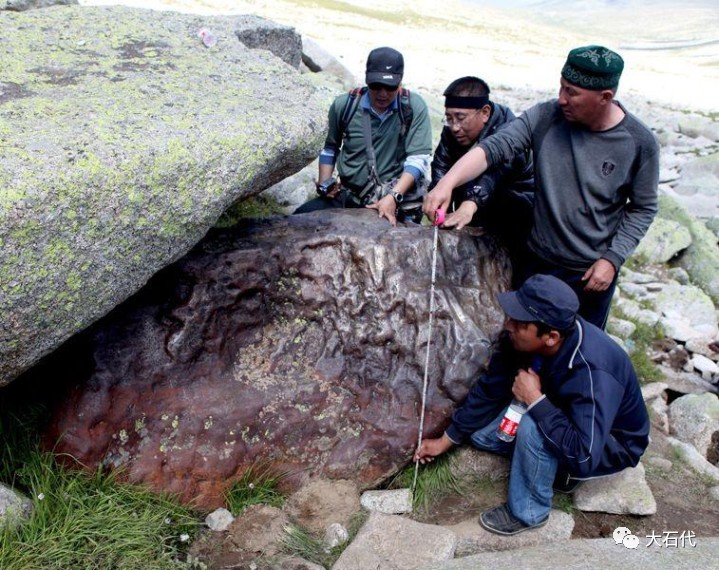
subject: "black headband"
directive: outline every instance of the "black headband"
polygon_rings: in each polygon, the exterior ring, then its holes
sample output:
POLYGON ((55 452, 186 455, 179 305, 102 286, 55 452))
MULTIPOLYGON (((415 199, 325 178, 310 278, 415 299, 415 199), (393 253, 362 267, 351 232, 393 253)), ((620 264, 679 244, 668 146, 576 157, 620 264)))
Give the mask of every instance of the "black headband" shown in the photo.
POLYGON ((489 103, 489 96, 445 96, 445 108, 479 109, 489 103))

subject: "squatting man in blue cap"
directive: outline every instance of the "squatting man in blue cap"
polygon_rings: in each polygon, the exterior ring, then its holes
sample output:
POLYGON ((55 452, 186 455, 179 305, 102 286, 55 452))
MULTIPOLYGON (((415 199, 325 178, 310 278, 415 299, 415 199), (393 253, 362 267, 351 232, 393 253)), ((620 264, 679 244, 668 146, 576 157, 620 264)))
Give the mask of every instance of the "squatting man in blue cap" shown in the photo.
POLYGON ((507 503, 481 513, 480 524, 493 533, 508 535, 543 526, 549 518, 554 490, 570 493, 581 480, 611 474, 636 465, 648 445, 650 423, 636 374, 625 351, 603 331, 576 314, 579 304, 576 294, 566 283, 553 276, 540 274, 530 277, 517 291, 498 294, 498 300, 506 315, 505 329, 486 371, 472 388, 463 404, 453 415, 449 426, 441 437, 423 441, 414 458, 425 463, 467 439, 480 449, 511 457, 507 503), (517 428, 515 440, 508 442, 498 438, 497 430, 512 397, 529 406, 517 428))
POLYGON ((437 208, 448 208, 454 188, 475 178, 493 165, 505 163, 529 149, 533 150, 535 197, 533 221, 527 245, 533 254, 516 283, 535 273, 554 274, 572 286, 580 300, 580 315, 601 328, 605 326, 619 269, 645 234, 657 211, 657 199, 659 146, 651 131, 614 99, 624 63, 618 54, 602 46, 587 46, 571 50, 561 73, 559 97, 555 100, 534 105, 505 128, 481 141, 454 165, 425 198, 423 210, 433 220, 437 208))
POLYGON ((426 189, 432 145, 431 128, 427 105, 419 95, 401 87, 404 71, 404 60, 401 53, 391 47, 382 47, 371 50, 366 63, 366 87, 336 97, 328 113, 329 127, 324 147, 319 156, 319 177, 316 183, 319 197, 308 201, 295 210, 296 214, 331 208, 371 208, 395 226, 398 214, 402 221, 420 222, 422 215, 421 206, 426 189), (335 182, 333 174, 336 165, 340 182, 335 182))

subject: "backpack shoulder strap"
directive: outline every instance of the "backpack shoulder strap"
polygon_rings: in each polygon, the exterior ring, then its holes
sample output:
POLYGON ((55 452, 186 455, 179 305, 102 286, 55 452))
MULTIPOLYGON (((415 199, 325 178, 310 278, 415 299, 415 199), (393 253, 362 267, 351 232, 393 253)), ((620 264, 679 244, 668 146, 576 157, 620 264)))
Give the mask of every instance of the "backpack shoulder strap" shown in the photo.
POLYGON ((342 140, 345 136, 347 128, 358 107, 361 97, 366 90, 366 87, 357 87, 349 90, 349 95, 340 119, 340 137, 342 140))
POLYGON ((402 127, 401 128, 401 134, 404 136, 409 129, 413 118, 413 112, 410 101, 410 90, 402 87, 397 95, 398 99, 399 116, 402 127))

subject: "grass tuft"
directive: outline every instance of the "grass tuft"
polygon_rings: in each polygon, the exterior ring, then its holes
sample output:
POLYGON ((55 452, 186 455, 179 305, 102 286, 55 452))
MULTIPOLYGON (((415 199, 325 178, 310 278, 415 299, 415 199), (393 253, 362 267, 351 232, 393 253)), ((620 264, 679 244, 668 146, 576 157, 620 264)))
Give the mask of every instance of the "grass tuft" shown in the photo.
POLYGON ((636 349, 631 353, 630 358, 640 381, 640 383, 644 384, 662 380, 664 375, 656 364, 652 362, 648 355, 651 349, 652 342, 661 338, 661 332, 658 327, 652 327, 644 323, 639 322, 635 322, 636 328, 631 338, 636 342, 636 349))
POLYGON ((316 538, 312 536, 307 532, 299 527, 294 525, 289 525, 285 527, 285 535, 283 541, 283 550, 289 554, 297 556, 326 568, 330 568, 334 563, 341 553, 345 545, 340 545, 330 549, 323 544, 322 540, 316 538))
POLYGON ((221 228, 226 228, 234 226, 244 219, 249 218, 265 218, 283 215, 285 214, 284 210, 276 201, 269 197, 260 195, 248 198, 238 202, 229 207, 220 217, 214 227, 221 228))
POLYGON ((245 471, 240 479, 232 484, 229 489, 225 492, 224 496, 227 507, 233 515, 237 516, 249 506, 257 504, 263 504, 276 507, 282 507, 285 497, 279 490, 279 483, 288 476, 288 472, 274 473, 269 465, 264 465, 260 463, 256 463, 245 471))
POLYGON ((574 515, 578 510, 574 504, 573 497, 571 494, 555 493, 553 499, 553 508, 560 510, 570 515, 574 515))
POLYGON ((349 539, 344 543, 330 548, 320 539, 312 535, 296 525, 289 525, 285 527, 285 536, 283 540, 283 550, 286 554, 302 558, 328 569, 332 567, 345 549, 352 541, 362 526, 366 521, 369 515, 366 511, 361 511, 351 516, 347 528, 349 539))
POLYGON ((37 429, 44 411, 28 408, 25 412, 16 413, 5 410, 0 415, 0 480, 27 495, 33 503, 33 513, 19 526, 4 526, 0 531, 0 568, 19 570, 46 568, 75 570, 151 568, 155 570, 187 568, 178 558, 200 524, 197 515, 168 496, 158 495, 143 488, 121 483, 114 474, 73 470, 58 464, 54 455, 39 451, 37 429))
POLYGON ((298 526, 289 525, 284 528, 286 534, 283 541, 283 551, 288 554, 299 557, 329 569, 333 567, 335 563, 345 549, 353 540, 367 519, 370 514, 365 511, 361 511, 351 516, 347 528, 349 539, 344 543, 330 548, 320 539, 313 536, 298 526))
MULTIPOLYGON (((451 452, 438 457, 430 463, 420 466, 418 475, 416 488, 413 495, 413 509, 427 509, 431 500, 445 494, 452 493, 462 495, 466 492, 452 472, 450 466, 451 452)), ((415 466, 413 462, 395 476, 388 485, 389 489, 411 488, 413 483, 415 466)))
POLYGON ((663 336, 660 326, 652 326, 630 318, 619 309, 614 308, 613 313, 619 318, 633 322, 636 327, 630 338, 635 343, 635 347, 629 356, 633 366, 641 384, 645 384, 657 381, 661 381, 664 377, 659 367, 648 357, 653 341, 660 340, 663 336))

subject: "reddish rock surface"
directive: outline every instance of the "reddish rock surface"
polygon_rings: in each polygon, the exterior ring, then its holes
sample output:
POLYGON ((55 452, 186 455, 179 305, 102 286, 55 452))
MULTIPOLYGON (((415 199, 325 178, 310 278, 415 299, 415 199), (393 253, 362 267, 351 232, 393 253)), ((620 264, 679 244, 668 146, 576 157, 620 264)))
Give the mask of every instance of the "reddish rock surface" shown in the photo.
MULTIPOLYGON (((211 234, 189 254, 154 278, 143 291, 109 316, 93 334, 94 371, 57 406, 46 440, 57 452, 70 454, 91 469, 100 464, 123 468, 128 479, 175 493, 203 508, 221 506, 223 490, 257 460, 291 472, 288 484, 294 487, 313 477, 353 480, 361 489, 376 484, 409 462, 416 443, 427 340, 433 228, 416 226, 393 228, 370 212, 336 211, 257 222, 211 234)), ((435 314, 432 337, 425 435, 444 429, 448 415, 465 394, 488 357, 489 342, 501 328, 502 315, 494 296, 508 285, 507 259, 490 238, 440 229, 435 314)))

